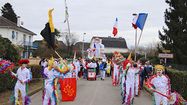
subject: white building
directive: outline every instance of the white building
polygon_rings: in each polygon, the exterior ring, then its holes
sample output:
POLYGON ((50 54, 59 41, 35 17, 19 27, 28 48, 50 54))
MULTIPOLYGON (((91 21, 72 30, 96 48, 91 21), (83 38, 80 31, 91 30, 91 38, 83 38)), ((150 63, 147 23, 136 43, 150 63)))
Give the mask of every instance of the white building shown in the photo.
POLYGON ((17 25, 16 23, 15 23, 1 16, 0 17, 0 33, 1 37, 7 38, 15 45, 20 46, 24 49, 21 52, 22 59, 23 58, 28 58, 31 54, 32 56, 32 50, 33 40, 33 36, 36 35, 36 34, 29 30, 21 26, 19 20, 17 25))

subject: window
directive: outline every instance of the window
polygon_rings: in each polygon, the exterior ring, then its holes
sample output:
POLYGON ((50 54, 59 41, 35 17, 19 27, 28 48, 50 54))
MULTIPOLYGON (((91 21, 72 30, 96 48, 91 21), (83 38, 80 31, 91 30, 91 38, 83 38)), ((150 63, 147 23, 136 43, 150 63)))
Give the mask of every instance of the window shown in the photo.
POLYGON ((31 47, 31 36, 29 36, 29 44, 31 47))
POLYGON ((26 45, 26 36, 27 35, 23 34, 23 44, 26 45))
POLYGON ((18 32, 16 32, 16 40, 18 40, 18 32))
POLYGON ((15 33, 16 32, 12 31, 12 39, 16 38, 15 37, 15 33))

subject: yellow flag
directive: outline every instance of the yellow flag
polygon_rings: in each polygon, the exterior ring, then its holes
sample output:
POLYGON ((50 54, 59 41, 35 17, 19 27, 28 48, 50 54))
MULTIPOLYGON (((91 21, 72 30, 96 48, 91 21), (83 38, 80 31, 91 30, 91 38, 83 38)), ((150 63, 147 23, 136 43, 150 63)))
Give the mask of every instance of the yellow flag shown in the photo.
POLYGON ((52 18, 52 11, 55 9, 51 9, 48 11, 49 23, 49 24, 51 32, 55 32, 54 26, 52 18))

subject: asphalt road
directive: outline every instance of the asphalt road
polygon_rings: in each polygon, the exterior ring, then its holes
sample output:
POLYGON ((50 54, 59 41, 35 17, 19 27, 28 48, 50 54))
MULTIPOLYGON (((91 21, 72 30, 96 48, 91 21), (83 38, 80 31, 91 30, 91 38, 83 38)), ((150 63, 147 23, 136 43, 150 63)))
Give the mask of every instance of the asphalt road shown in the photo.
MULTIPOLYGON (((77 81, 77 95, 74 101, 72 102, 60 102, 59 105, 122 105, 121 102, 120 90, 118 86, 116 87, 112 86, 111 82, 111 78, 107 78, 103 81, 99 80, 99 79, 96 81, 89 81, 82 79, 77 81)), ((140 96, 139 97, 135 97, 134 104, 135 105, 152 105, 151 99, 152 99, 150 95, 144 91, 142 91, 140 96)), ((31 101, 32 101, 31 105, 42 105, 42 91, 39 92, 31 96, 31 101)), ((59 94, 59 96, 59 101, 61 98, 59 94)))

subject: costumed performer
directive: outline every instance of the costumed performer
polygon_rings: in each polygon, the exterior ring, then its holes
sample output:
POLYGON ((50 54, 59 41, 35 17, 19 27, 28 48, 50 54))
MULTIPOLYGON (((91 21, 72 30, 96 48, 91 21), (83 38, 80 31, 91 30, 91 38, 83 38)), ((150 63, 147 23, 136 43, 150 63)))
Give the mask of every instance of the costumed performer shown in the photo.
POLYGON ((56 65, 57 63, 56 64, 53 58, 53 57, 48 61, 48 68, 47 66, 44 70, 44 74, 47 78, 45 80, 45 85, 44 90, 45 88, 44 96, 43 105, 57 105, 57 100, 58 102, 56 88, 57 88, 56 85, 57 85, 56 82, 57 84, 56 79, 59 78, 63 78, 64 76, 64 74, 62 74, 63 72, 64 71, 64 72, 67 71, 67 65, 66 67, 66 64, 61 71, 59 65, 56 65), (63 69, 66 69, 66 70, 64 70, 63 69))
MULTIPOLYGON (((156 75, 154 75, 151 77, 150 78, 148 81, 148 84, 149 88, 153 89, 163 94, 169 96, 170 94, 170 90, 171 92, 170 87, 170 80, 166 75, 162 74, 163 70, 164 70, 164 66, 160 65, 156 65, 155 68, 156 71, 156 75)), ((158 105, 168 105, 168 101, 167 97, 164 97, 164 96, 153 91, 154 93, 155 104, 158 105)))
POLYGON ((19 64, 21 65, 18 69, 16 73, 15 73, 11 71, 11 75, 16 78, 17 78, 17 81, 14 89, 15 105, 28 105, 30 100, 29 99, 27 95, 28 87, 27 83, 32 79, 32 75, 30 70, 26 67, 29 62, 29 60, 25 59, 21 59, 20 61, 19 59, 19 64))

